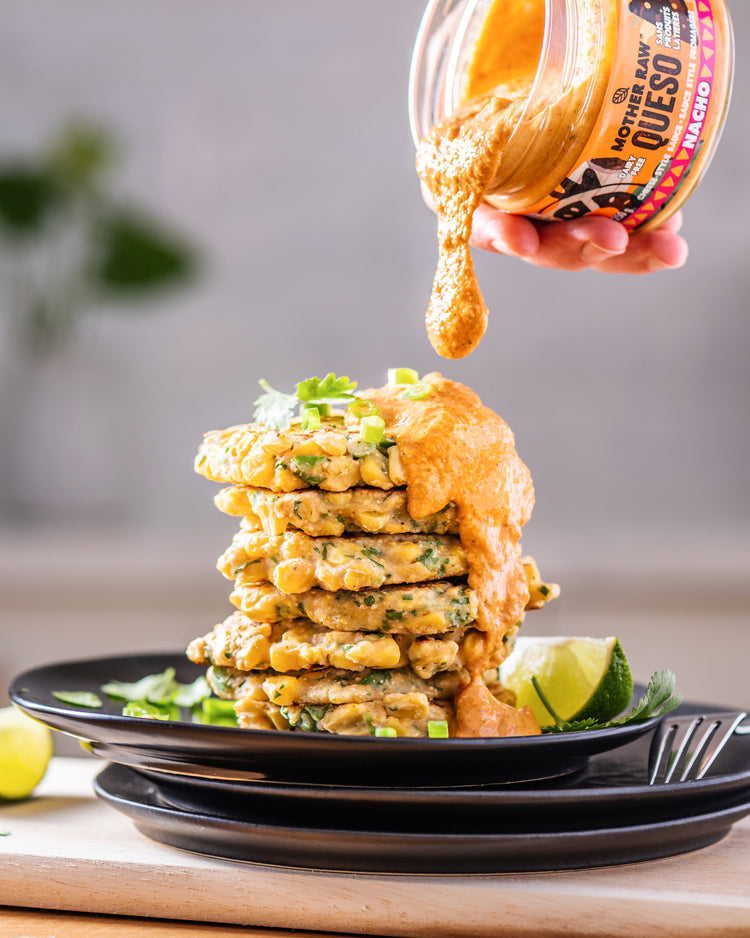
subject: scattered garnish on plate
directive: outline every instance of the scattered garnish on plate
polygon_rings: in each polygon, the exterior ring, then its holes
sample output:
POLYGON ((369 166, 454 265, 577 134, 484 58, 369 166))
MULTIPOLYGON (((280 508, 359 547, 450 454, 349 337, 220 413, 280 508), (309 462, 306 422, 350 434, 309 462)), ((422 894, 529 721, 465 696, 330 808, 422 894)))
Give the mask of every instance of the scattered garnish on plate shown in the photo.
MULTIPOLYGON (((171 667, 162 672, 147 675, 135 682, 111 681, 101 686, 101 691, 112 699, 124 701, 122 715, 162 720, 182 720, 183 711, 189 711, 192 721, 205 724, 237 726, 237 720, 231 702, 214 697, 205 677, 201 675, 192 682, 184 684, 177 681, 175 669, 171 667)), ((97 709, 104 705, 96 693, 85 691, 52 691, 52 695, 62 702, 78 707, 97 709)))
POLYGON ((84 707, 92 709, 100 709, 103 705, 103 701, 98 695, 92 692, 82 691, 72 691, 56 690, 51 693, 59 701, 70 704, 74 706, 84 707))

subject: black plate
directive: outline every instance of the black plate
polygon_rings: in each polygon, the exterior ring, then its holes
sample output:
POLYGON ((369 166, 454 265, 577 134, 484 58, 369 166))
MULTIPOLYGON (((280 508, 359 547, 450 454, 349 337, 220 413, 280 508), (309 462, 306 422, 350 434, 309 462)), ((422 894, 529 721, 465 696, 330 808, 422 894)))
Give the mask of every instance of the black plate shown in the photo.
POLYGON ((555 735, 491 739, 420 739, 333 736, 328 734, 246 730, 173 721, 161 721, 121 716, 121 705, 107 702, 102 710, 86 710, 61 703, 52 695, 52 691, 90 691, 101 695, 100 685, 112 680, 131 682, 174 666, 179 682, 189 682, 206 670, 193 664, 178 652, 57 663, 25 672, 14 679, 10 687, 10 698, 24 711, 53 728, 123 753, 116 761, 176 771, 290 782, 339 784, 347 786, 440 787, 530 781, 559 777, 583 770, 590 756, 625 745, 655 727, 658 719, 627 727, 555 735))
POLYGON ((750 800, 750 736, 733 736, 706 779, 651 786, 647 783, 649 737, 643 737, 615 751, 592 757, 583 773, 550 783, 537 783, 532 787, 507 786, 440 789, 357 788, 267 782, 234 782, 137 770, 156 786, 164 806, 248 820, 263 819, 264 823, 307 826, 311 817, 320 828, 344 827, 422 832, 471 832, 482 829, 492 832, 524 831, 530 826, 543 826, 546 831, 618 826, 669 820, 720 809, 740 799, 750 800))
POLYGON ((262 818, 254 820, 231 818, 219 813, 188 811, 165 804, 157 786, 136 771, 120 765, 109 765, 94 782, 97 795, 130 818, 144 835, 173 847, 217 857, 300 868, 338 871, 396 873, 484 873, 550 871, 620 864, 675 855, 707 846, 721 839, 735 822, 750 813, 750 799, 746 793, 720 809, 667 821, 581 830, 574 825, 554 832, 537 823, 519 831, 451 833, 443 828, 432 832, 407 832, 396 830, 351 829, 273 824, 262 818))

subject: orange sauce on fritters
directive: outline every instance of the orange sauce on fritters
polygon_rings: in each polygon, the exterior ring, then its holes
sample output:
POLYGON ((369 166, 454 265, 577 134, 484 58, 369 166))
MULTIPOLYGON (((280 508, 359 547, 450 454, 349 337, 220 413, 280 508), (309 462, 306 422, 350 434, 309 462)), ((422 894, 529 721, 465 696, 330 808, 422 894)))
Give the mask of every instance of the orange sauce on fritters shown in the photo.
POLYGON ((533 484, 528 469, 516 453, 513 432, 497 414, 483 406, 478 396, 467 387, 431 372, 422 379, 434 389, 428 398, 414 402, 404 398, 405 386, 365 391, 363 395, 375 401, 386 423, 388 435, 397 441, 407 481, 408 511, 414 519, 424 518, 453 502, 458 508, 459 534, 469 565, 468 583, 479 599, 476 626, 482 637, 468 656, 467 665, 471 678, 456 700, 457 736, 529 735, 540 731, 532 715, 497 701, 481 680, 485 671, 498 665, 506 655, 506 640, 517 631, 530 595, 518 548, 522 526, 529 520, 534 502, 533 484))

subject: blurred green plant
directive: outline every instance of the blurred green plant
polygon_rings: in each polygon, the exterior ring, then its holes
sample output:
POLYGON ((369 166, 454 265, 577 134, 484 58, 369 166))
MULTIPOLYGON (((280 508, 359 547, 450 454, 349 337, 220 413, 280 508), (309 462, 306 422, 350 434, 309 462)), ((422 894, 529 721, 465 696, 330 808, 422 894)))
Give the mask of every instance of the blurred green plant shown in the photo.
POLYGON ((32 355, 49 353, 71 337, 82 314, 110 301, 125 300, 129 312, 145 299, 189 281, 197 266, 196 252, 185 237, 169 229, 151 213, 120 200, 111 193, 111 178, 116 156, 115 141, 106 129, 85 123, 75 123, 65 127, 38 158, 0 160, 0 252, 7 265, 8 290, 5 297, 19 340, 32 355))

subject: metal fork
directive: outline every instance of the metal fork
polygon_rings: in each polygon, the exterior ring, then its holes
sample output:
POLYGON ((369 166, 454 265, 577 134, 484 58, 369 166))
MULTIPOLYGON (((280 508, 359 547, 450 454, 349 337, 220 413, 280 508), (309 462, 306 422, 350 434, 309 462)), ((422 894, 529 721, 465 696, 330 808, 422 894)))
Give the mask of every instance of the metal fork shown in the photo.
POLYGON ((743 727, 739 725, 747 716, 747 712, 722 712, 716 713, 671 717, 667 716, 654 737, 650 750, 648 771, 650 785, 697 780, 704 777, 733 734, 750 734, 750 725, 743 727))

